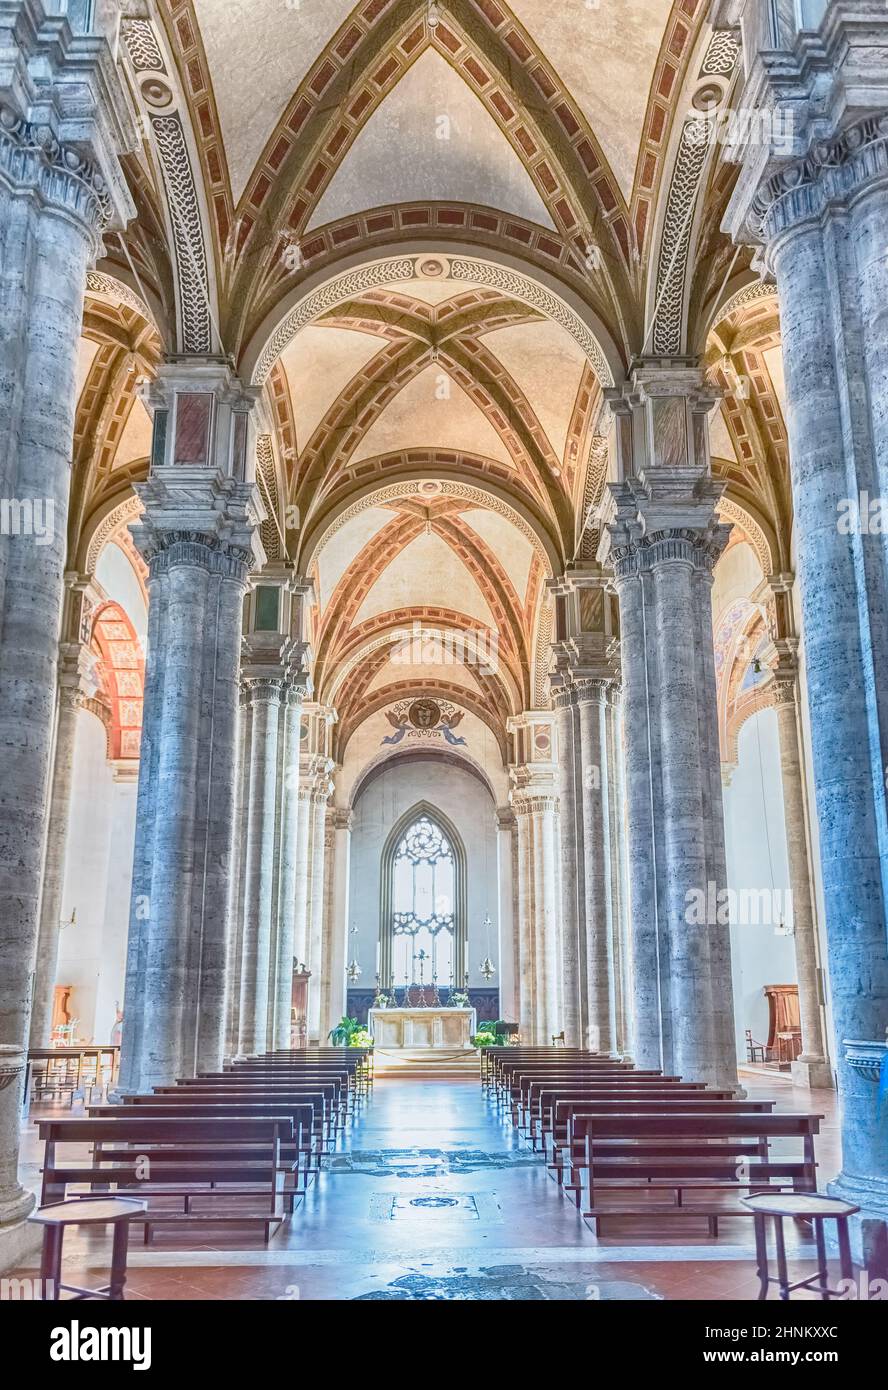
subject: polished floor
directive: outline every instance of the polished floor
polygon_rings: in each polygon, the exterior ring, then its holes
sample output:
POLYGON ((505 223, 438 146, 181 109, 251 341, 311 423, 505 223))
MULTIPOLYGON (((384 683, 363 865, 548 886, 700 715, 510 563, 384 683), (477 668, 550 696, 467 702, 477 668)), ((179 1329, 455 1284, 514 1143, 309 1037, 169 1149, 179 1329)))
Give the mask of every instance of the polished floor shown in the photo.
MULTIPOLYGON (((719 1239, 711 1239, 701 1218, 657 1219, 643 1225, 611 1222, 600 1239, 592 1234, 505 1117, 497 1112, 476 1081, 381 1078, 376 1081, 372 1097, 350 1122, 300 1208, 264 1248, 252 1233, 219 1235, 224 1245, 186 1248, 181 1234, 159 1233, 148 1250, 136 1238, 131 1246, 127 1297, 136 1299, 383 1300, 734 1300, 755 1298, 758 1292, 749 1220, 725 1220, 719 1239)), ((834 1098, 828 1093, 809 1094, 748 1078, 750 1094, 775 1095, 781 1107, 813 1109, 826 1114, 820 1144, 821 1186, 832 1174, 835 1151, 834 1098)), ((100 1283, 106 1248, 103 1238, 72 1232, 66 1237, 65 1279, 88 1285, 100 1283)), ((810 1272, 804 1229, 789 1234, 795 1271, 810 1272)), ((32 1124, 28 1128, 27 1175, 34 1183, 39 1167, 39 1149, 32 1124)))

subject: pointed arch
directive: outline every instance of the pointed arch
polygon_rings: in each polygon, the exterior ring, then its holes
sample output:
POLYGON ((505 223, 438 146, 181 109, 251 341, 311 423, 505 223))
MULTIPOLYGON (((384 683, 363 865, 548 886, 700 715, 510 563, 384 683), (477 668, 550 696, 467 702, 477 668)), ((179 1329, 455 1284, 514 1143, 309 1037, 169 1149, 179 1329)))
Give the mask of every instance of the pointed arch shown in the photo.
POLYGON ((417 823, 426 820, 439 830, 451 853, 453 860, 453 896, 452 900, 454 985, 458 986, 465 976, 468 933, 467 910, 467 858, 463 840, 455 825, 440 809, 423 798, 402 815, 390 831, 383 847, 381 861, 379 937, 380 955, 380 979, 388 984, 393 982, 394 913, 395 909, 394 876, 396 858, 402 841, 417 823))

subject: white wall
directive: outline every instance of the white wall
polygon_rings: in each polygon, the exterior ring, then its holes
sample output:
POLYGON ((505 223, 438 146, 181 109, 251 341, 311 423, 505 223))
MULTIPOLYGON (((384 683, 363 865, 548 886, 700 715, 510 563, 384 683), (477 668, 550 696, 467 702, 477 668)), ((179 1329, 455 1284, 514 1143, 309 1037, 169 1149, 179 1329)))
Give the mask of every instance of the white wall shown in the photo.
POLYGON ((76 925, 61 930, 56 984, 74 986, 69 1006, 72 1016, 79 1019, 76 1036, 87 1041, 110 1042, 118 1002, 122 1005, 135 825, 136 789, 135 768, 127 769, 126 780, 115 780, 115 769, 107 762, 105 728, 95 715, 83 710, 77 715, 71 809, 62 901, 62 921, 67 921, 76 908, 76 925))
POLYGON ((383 771, 360 793, 355 804, 351 844, 349 926, 358 926, 357 936, 349 941, 349 959, 355 942, 362 971, 359 987, 372 987, 375 976, 381 893, 381 858, 386 839, 396 822, 412 807, 423 799, 438 809, 457 827, 467 853, 466 888, 468 927, 468 959, 471 987, 497 986, 498 977, 487 983, 477 970, 487 950, 482 926, 486 913, 491 917, 491 952, 497 967, 498 897, 495 806, 491 795, 476 777, 448 763, 397 762, 383 771))
POLYGON ((67 921, 76 908, 76 925, 61 930, 57 983, 74 986, 69 1007, 73 1016, 78 1019, 77 1036, 87 1040, 99 1040, 95 1034, 96 1001, 102 965, 101 958, 111 833, 112 770, 107 761, 105 728, 98 718, 85 710, 77 712, 71 806, 62 900, 62 921, 67 921))
MULTIPOLYGON (((736 890, 777 890, 776 906, 785 904, 789 880, 776 713, 768 708, 748 719, 738 737, 738 765, 724 794, 728 887, 736 890)), ((768 1005, 762 989, 767 984, 797 983, 793 936, 779 934, 774 923, 732 922, 731 929, 736 1031, 739 1058, 746 1060, 745 1029, 750 1028, 756 1041, 766 1042, 768 1033, 768 1005)))

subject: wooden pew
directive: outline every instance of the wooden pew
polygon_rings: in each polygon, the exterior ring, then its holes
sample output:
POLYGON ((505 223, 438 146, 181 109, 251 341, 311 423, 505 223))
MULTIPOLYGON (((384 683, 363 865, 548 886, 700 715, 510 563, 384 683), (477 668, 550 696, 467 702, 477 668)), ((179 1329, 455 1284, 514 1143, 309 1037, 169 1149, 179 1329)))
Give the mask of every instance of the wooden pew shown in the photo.
MULTIPOLYGON (((711 1235, 718 1235, 718 1219, 728 1215, 750 1216, 749 1210, 731 1199, 738 1192, 762 1189, 816 1191, 814 1140, 822 1115, 795 1112, 783 1113, 731 1109, 726 1113, 680 1112, 673 1106, 652 1114, 626 1113, 572 1113, 570 1124, 571 1152, 575 1143, 584 1147, 579 1181, 585 1173, 589 1200, 581 1212, 599 1235, 603 1217, 705 1216, 711 1235), (802 1158, 772 1157, 769 1147, 774 1139, 800 1141, 802 1158), (712 1192, 723 1201, 686 1202, 687 1192, 712 1192), (676 1194, 671 1203, 652 1201, 650 1194, 665 1189, 676 1194), (608 1195, 619 1199, 608 1203, 608 1195)), ((744 1100, 732 1106, 749 1106, 744 1100)))
MULTIPOLYGON (((293 1120, 293 1139, 281 1141, 281 1152, 285 1175, 293 1180, 293 1186, 286 1182, 284 1187, 289 1213, 295 1209, 294 1194, 307 1189, 313 1164, 318 1163, 321 1150, 313 1137, 315 1108, 311 1102, 290 1097, 271 1098, 248 1091, 245 1095, 218 1096, 210 1094, 195 1100, 188 1094, 178 1093, 162 1096, 139 1096, 130 1098, 133 1103, 131 1110, 142 1119, 183 1118, 212 1119, 232 1117, 255 1118, 272 1117, 293 1120)), ((96 1106, 88 1108, 90 1117, 109 1119, 121 1114, 120 1106, 96 1106)), ((190 1147, 189 1158, 212 1158, 212 1149, 197 1151, 190 1147)), ((109 1157, 124 1156, 122 1150, 115 1150, 109 1157)))
POLYGON ((729 1090, 708 1090, 703 1083, 664 1080, 660 1078, 647 1078, 644 1082, 629 1086, 622 1081, 589 1081, 581 1078, 580 1080, 552 1081, 535 1079, 530 1082, 527 1104, 529 1118, 528 1135, 535 1150, 539 1139, 548 1160, 548 1141, 564 1141, 568 1136, 562 1120, 556 1124, 555 1101, 579 1101, 585 1099, 619 1100, 625 1098, 677 1101, 684 1095, 698 1096, 703 1095, 711 1099, 731 1099, 734 1093, 729 1090))
POLYGON ((262 1225, 266 1244, 272 1231, 285 1219, 283 1142, 294 1143, 293 1118, 283 1116, 194 1118, 189 1116, 145 1118, 128 1108, 114 1106, 110 1116, 38 1120, 38 1134, 45 1142, 41 1204, 64 1200, 69 1184, 87 1184, 91 1191, 115 1189, 149 1199, 147 1210, 131 1219, 144 1226, 147 1245, 157 1225, 262 1225), (58 1153, 59 1145, 92 1144, 90 1159, 64 1160, 58 1153), (182 1198, 181 1211, 153 1205, 151 1199, 182 1198), (194 1201, 212 1201, 213 1210, 194 1211, 194 1201), (250 1200, 252 1210, 240 1210, 237 1203, 250 1200), (105 1158, 105 1145, 117 1156, 105 1158))

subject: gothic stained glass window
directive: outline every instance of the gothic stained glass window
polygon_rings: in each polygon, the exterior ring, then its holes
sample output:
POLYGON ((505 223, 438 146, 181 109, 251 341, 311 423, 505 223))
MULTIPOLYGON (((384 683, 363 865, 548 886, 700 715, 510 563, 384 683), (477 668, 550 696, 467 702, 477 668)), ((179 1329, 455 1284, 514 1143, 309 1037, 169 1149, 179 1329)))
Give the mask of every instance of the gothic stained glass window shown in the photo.
POLYGON ((397 845, 392 863, 392 952, 393 978, 396 985, 418 982, 422 976, 427 984, 435 974, 440 985, 450 985, 454 968, 455 896, 455 860, 453 848, 440 827, 428 815, 421 815, 409 827, 397 845))

